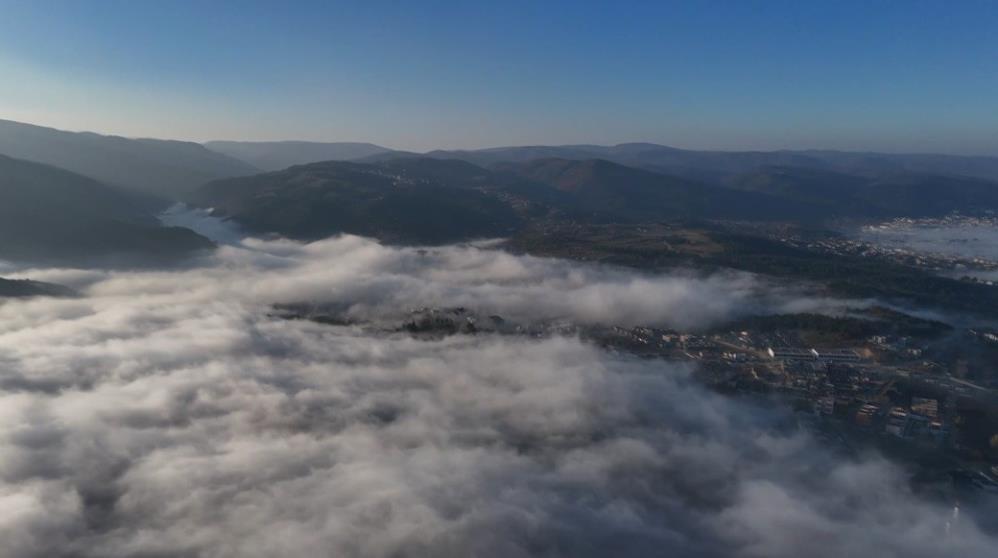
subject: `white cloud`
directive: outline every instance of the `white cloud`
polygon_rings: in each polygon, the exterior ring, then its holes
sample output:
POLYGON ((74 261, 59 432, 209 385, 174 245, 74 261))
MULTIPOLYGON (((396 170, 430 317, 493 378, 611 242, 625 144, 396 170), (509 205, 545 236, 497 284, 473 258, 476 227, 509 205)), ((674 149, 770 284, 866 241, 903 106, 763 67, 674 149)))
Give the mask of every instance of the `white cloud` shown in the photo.
POLYGON ((394 249, 350 236, 308 245, 253 240, 223 249, 197 267, 169 272, 87 272, 33 269, 31 277, 67 282, 85 292, 85 298, 16 300, 0 306, 0 556, 588 556, 623 555, 754 556, 845 555, 860 551, 889 556, 985 556, 997 542, 966 521, 956 537, 942 538, 947 509, 921 501, 906 489, 898 471, 882 460, 845 461, 820 448, 807 435, 780 426, 783 415, 709 393, 689 381, 686 366, 608 354, 575 338, 462 335, 427 341, 357 326, 331 326, 269 317, 273 303, 309 301, 337 304, 359 320, 402 316, 408 306, 459 305, 530 319, 612 320, 701 326, 744 313, 805 303, 817 308, 840 303, 804 297, 743 274, 649 276, 472 248, 394 249))

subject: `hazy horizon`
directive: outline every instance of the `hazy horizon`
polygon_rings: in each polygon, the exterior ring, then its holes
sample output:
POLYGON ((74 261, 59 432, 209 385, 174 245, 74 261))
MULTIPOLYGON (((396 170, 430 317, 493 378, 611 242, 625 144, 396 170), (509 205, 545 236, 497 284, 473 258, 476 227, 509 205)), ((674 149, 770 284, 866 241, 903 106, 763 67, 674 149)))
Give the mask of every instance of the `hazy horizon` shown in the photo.
POLYGON ((782 2, 718 7, 665 3, 612 10, 597 2, 473 6, 444 2, 426 8, 301 2, 288 6, 257 2, 224 3, 30 2, 7 0, 0 28, 0 62, 9 83, 0 93, 3 118, 62 129, 119 135, 190 140, 368 142, 403 150, 470 149, 514 145, 606 144, 650 142, 690 149, 727 150, 815 149, 998 156, 997 73, 990 70, 986 53, 998 46, 998 13, 985 4, 912 3, 902 10, 856 2, 811 7, 782 2))
POLYGON ((905 150, 817 147, 804 145, 766 148, 756 148, 740 147, 722 148, 702 147, 642 140, 574 142, 556 142, 550 143, 528 142, 516 144, 490 144, 466 147, 455 147, 441 146, 424 149, 408 149, 380 142, 346 138, 340 139, 260 138, 243 139, 221 138, 202 139, 146 135, 130 135, 95 129, 70 129, 54 124, 46 124, 36 121, 28 121, 0 116, 0 121, 6 121, 52 129, 63 132, 76 133, 91 133, 111 137, 121 137, 127 139, 141 139, 190 142, 203 145, 218 142, 253 143, 349 143, 370 144, 393 150, 423 153, 439 150, 448 151, 472 151, 521 147, 565 147, 591 145, 596 146, 610 146, 645 143, 692 151, 746 152, 757 151, 761 152, 778 151, 832 151, 861 153, 865 152, 876 153, 917 155, 948 155, 972 157, 998 157, 998 153, 957 153, 941 151, 917 151, 905 150))

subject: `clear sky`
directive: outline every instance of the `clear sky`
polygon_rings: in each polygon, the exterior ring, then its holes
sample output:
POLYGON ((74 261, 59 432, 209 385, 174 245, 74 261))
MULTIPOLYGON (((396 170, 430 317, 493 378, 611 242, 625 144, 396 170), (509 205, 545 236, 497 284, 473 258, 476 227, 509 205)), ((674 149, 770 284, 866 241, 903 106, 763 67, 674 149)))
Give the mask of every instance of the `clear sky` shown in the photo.
POLYGON ((603 2, 590 0, 345 2, 178 0, 0 0, 0 118, 122 135, 192 139, 293 139, 372 142, 404 149, 469 148, 515 144, 606 143, 649 141, 694 148, 822 148, 998 154, 998 3, 991 1, 693 1, 603 2))

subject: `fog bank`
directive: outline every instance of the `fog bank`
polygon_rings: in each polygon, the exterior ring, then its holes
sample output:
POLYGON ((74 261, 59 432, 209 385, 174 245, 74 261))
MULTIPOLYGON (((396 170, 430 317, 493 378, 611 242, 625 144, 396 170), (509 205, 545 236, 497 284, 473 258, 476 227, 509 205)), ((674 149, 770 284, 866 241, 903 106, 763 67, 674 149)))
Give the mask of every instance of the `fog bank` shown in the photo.
POLYGON ((688 366, 608 354, 575 338, 481 335, 425 340, 367 329, 364 321, 402 315, 412 306, 463 306, 529 320, 562 319, 699 327, 755 311, 842 309, 855 303, 818 298, 743 274, 654 276, 467 247, 397 250, 354 236, 308 244, 250 239, 221 249, 192 269, 163 272, 114 272, 40 268, 24 274, 81 289, 83 298, 5 301, 0 308, 0 556, 319 556, 364 557, 437 556, 837 556, 866 554, 915 557, 990 555, 997 542, 966 518, 946 532, 949 508, 921 500, 907 489, 902 471, 878 457, 847 459, 824 450, 786 414, 711 394, 689 380, 688 366), (304 301, 336 305, 359 325, 335 326, 271 317, 271 304, 304 301))

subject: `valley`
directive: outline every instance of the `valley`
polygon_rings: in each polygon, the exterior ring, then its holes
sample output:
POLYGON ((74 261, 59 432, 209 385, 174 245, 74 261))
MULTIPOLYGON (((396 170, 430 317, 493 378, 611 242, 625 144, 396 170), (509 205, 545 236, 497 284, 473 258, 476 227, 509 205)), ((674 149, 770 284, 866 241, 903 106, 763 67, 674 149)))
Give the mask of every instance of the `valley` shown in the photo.
MULTIPOLYGON (((291 358, 292 378, 280 397, 302 397, 298 384, 318 385, 329 380, 295 359, 302 350, 318 364, 342 359, 338 371, 364 361, 354 343, 379 343, 365 367, 395 366, 378 355, 457 350, 461 371, 515 346, 520 353, 545 347, 538 360, 522 366, 551 366, 546 350, 570 359, 597 359, 635 391, 649 377, 670 385, 646 395, 657 401, 678 389, 768 422, 755 435, 808 437, 818 451, 847 463, 871 451, 891 456, 913 498, 943 507, 958 499, 974 518, 983 518, 998 484, 995 403, 998 399, 998 288, 988 278, 998 267, 988 250, 998 203, 998 186, 979 177, 912 174, 924 160, 887 157, 887 175, 843 164, 841 154, 812 159, 801 154, 693 155, 655 146, 524 148, 509 151, 402 153, 365 144, 241 143, 209 142, 222 156, 247 159, 236 175, 151 190, 146 182, 103 181, 45 164, 0 156, 0 254, 6 279, 0 279, 0 310, 26 308, 32 317, 52 305, 57 316, 102 315, 121 305, 135 306, 136 333, 117 329, 115 317, 94 323, 115 346, 134 336, 183 336, 159 298, 182 300, 186 321, 239 319, 221 327, 225 333, 176 345, 182 352, 217 343, 227 360, 291 358), (769 166, 774 159, 813 167, 769 166)), ((93 371, 78 377, 45 376, 25 368, 0 378, 0 389, 53 393, 114 381, 93 371)), ((405 404, 380 402, 360 412, 360 423, 389 431, 410 413, 405 404)), ((533 458, 544 437, 503 419, 502 442, 533 458)), ((488 385, 507 383, 498 364, 488 385)), ((641 425, 647 411, 633 410, 632 422, 641 425)))

